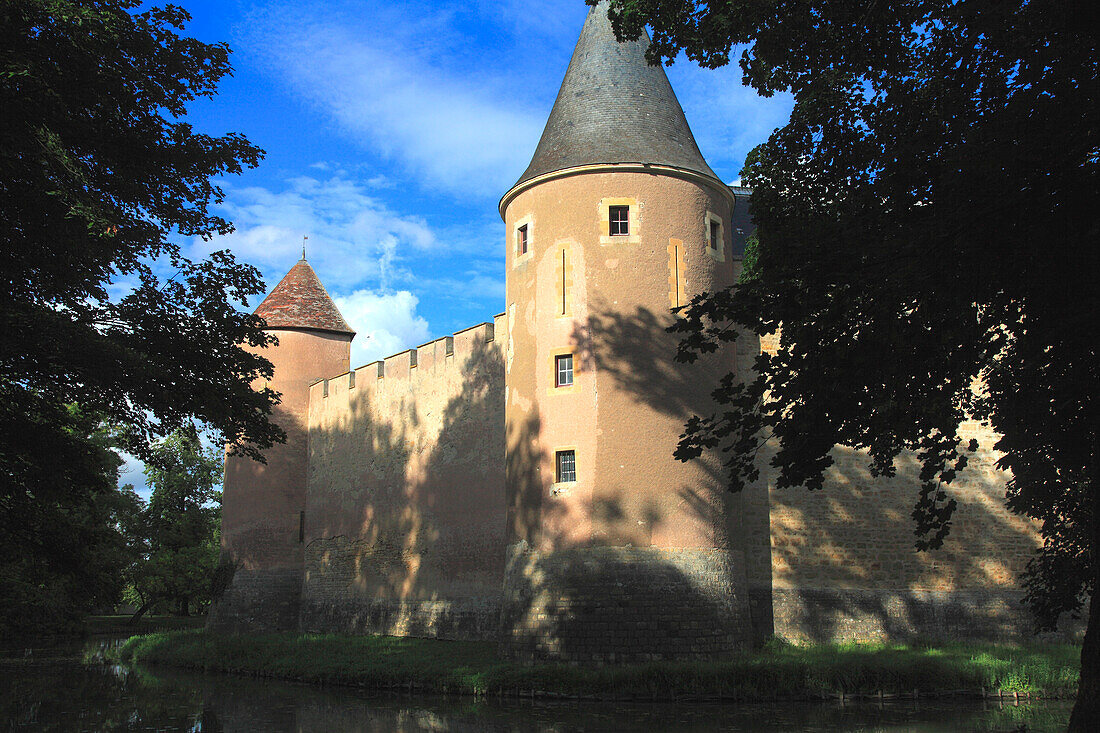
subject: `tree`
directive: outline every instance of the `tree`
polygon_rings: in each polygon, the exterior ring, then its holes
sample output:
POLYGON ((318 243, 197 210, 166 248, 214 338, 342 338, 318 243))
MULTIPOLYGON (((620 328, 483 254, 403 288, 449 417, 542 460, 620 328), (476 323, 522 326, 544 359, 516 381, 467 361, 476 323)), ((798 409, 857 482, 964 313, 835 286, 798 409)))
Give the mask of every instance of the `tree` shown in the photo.
POLYGON ((723 411, 691 419, 677 453, 687 460, 708 446, 726 449, 732 490, 757 477, 755 457, 763 440, 776 439, 777 486, 820 487, 835 444, 866 448, 875 473, 889 476, 901 450, 916 450, 924 471, 913 514, 920 547, 937 547, 949 531, 955 506, 950 483, 974 446, 962 443, 956 429, 965 417, 988 421, 1001 437, 1001 467, 1012 471, 1006 499, 1012 510, 1040 521, 1045 545, 1027 569, 1027 598, 1044 628, 1092 603, 1082 654, 1081 683, 1070 727, 1080 729, 1100 716, 1100 621, 1095 592, 1100 586, 1100 491, 1096 333, 1098 250, 1098 130, 1096 35, 1085 3, 1042 0, 907 0, 899 2, 836 0, 612 0, 610 14, 619 37, 636 38, 645 26, 652 28, 651 63, 671 62, 681 50, 704 67, 724 66, 738 43, 744 81, 765 96, 788 90, 795 98, 790 120, 750 154, 742 177, 751 188, 756 240, 737 288, 693 299, 674 330, 684 336, 678 357, 689 361, 735 337, 738 323, 758 334, 782 331, 778 354, 759 358, 755 378, 744 384, 724 379, 715 393, 723 411))
MULTIPOLYGON (((70 632, 79 629, 85 616, 94 609, 113 606, 122 590, 122 578, 132 556, 124 530, 138 510, 140 499, 131 492, 120 492, 116 486, 121 458, 112 450, 113 438, 98 419, 70 406, 44 426, 31 415, 21 427, 39 428, 56 438, 52 446, 53 461, 45 464, 29 486, 34 500, 21 501, 25 496, 7 496, 0 542, 0 638, 56 632, 70 632), (60 437, 55 434, 61 424, 60 437)), ((0 429, 11 427, 5 422, 0 429)))
POLYGON ((141 552, 128 575, 132 589, 141 603, 133 621, 158 603, 168 603, 177 615, 188 615, 193 605, 204 606, 210 601, 212 584, 220 549, 220 485, 222 464, 218 451, 203 447, 194 429, 177 431, 156 445, 154 457, 145 472, 152 492, 148 506, 142 511, 137 527, 130 533, 141 552))
MULTIPOLYGON (((22 537, 27 519, 42 503, 74 510, 90 497, 85 479, 66 475, 60 461, 89 455, 92 447, 78 439, 68 404, 119 427, 120 446, 146 459, 154 442, 195 418, 222 435, 242 453, 260 458, 262 450, 285 436, 267 420, 276 396, 271 390, 252 391, 251 381, 271 376, 271 365, 254 350, 274 340, 260 329, 261 320, 234 307, 263 289, 258 271, 221 251, 200 262, 187 258, 177 241, 228 233, 232 225, 209 210, 223 195, 212 179, 257 165, 263 153, 236 132, 219 137, 198 132, 184 120, 189 103, 214 96, 217 82, 230 71, 228 46, 202 43, 178 33, 190 17, 174 6, 141 10, 138 0, 14 0, 0 4, 0 325, 0 533, 22 537)), ((43 548, 56 533, 45 522, 43 548)))

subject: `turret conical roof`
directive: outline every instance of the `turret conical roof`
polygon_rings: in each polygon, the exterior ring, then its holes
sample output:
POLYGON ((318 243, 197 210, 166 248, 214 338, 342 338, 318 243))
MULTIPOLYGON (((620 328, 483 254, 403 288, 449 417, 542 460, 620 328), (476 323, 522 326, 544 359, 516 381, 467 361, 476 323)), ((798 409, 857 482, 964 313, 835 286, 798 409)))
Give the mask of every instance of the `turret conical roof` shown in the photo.
POLYGON ((549 118, 530 165, 512 189, 539 175, 584 165, 626 163, 663 164, 705 175, 720 181, 703 159, 663 68, 649 65, 644 57, 650 39, 644 30, 639 41, 618 43, 607 15, 607 4, 602 2, 589 12, 549 118))
POLYGON ((309 263, 302 257, 256 309, 255 314, 264 318, 270 328, 289 328, 318 330, 355 335, 354 331, 349 327, 309 263))

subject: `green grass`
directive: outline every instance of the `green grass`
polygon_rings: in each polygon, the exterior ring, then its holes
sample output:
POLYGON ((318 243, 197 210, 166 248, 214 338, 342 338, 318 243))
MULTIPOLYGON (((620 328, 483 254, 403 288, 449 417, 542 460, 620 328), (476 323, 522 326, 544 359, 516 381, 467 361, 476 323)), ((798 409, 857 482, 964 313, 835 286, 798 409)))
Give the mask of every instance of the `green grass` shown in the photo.
POLYGON ((552 664, 525 665, 499 658, 492 643, 367 636, 276 634, 228 637, 197 630, 163 632, 130 639, 115 652, 118 661, 140 664, 164 664, 196 670, 245 674, 316 683, 452 692, 479 695, 509 694, 593 695, 647 699, 665 699, 687 697, 752 700, 844 694, 908 693, 917 688, 923 694, 988 690, 1058 697, 1076 694, 1080 648, 1067 644, 1015 646, 959 643, 928 646, 861 644, 798 646, 772 642, 763 649, 709 662, 664 662, 597 668, 552 664))

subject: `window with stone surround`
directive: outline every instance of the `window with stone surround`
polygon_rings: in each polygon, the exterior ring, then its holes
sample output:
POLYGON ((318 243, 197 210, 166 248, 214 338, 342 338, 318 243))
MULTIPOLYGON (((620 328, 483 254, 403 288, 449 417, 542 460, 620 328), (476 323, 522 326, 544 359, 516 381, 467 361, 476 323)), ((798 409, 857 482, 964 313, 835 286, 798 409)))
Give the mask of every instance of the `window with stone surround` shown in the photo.
POLYGON ((705 226, 704 230, 705 244, 705 250, 712 260, 721 262, 725 262, 725 252, 723 228, 723 222, 721 217, 713 212, 707 211, 705 217, 705 226))
POLYGON ((521 256, 527 253, 528 249, 528 225, 524 224, 517 229, 517 255, 521 256))
POLYGON ((609 206, 609 234, 612 236, 629 236, 629 206, 609 206))
POLYGON ((562 450, 556 452, 556 483, 567 483, 576 482, 576 467, 575 450, 562 450))
POLYGON ((555 361, 556 370, 555 377, 555 387, 565 387, 573 385, 573 354, 564 354, 556 356, 555 361))
POLYGON ((534 218, 532 214, 527 214, 512 223, 512 238, 512 266, 519 266, 529 261, 533 255, 536 231, 534 218))

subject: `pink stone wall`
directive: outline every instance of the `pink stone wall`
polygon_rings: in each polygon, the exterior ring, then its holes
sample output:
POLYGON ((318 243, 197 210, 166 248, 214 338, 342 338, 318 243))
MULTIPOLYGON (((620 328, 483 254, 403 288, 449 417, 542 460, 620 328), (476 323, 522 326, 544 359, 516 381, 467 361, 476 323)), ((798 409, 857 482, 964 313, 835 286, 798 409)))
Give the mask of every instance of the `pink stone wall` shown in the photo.
POLYGON ((239 456, 226 458, 222 512, 222 543, 224 556, 237 567, 234 581, 214 615, 214 622, 229 626, 242 625, 254 628, 296 628, 303 548, 299 535, 301 513, 306 507, 306 483, 308 460, 308 438, 307 421, 310 383, 323 376, 348 370, 351 335, 307 330, 271 329, 280 342, 263 353, 276 367, 269 386, 281 394, 281 400, 274 410, 273 420, 287 432, 287 442, 265 451, 266 465, 239 456))
POLYGON ((751 532, 740 509, 744 498, 726 493, 716 454, 683 464, 672 456, 687 418, 713 410, 710 394, 719 377, 736 366, 730 349, 688 365, 675 362, 676 338, 664 331, 676 318, 671 308, 733 282, 734 268, 730 251, 730 199, 716 185, 688 177, 633 171, 587 171, 542 182, 506 201, 507 295, 510 335, 507 353, 507 480, 510 515, 503 619, 506 647, 519 656, 592 661, 714 656, 748 642, 750 625, 743 538, 751 532), (574 354, 574 385, 567 389, 554 385, 554 357, 562 352, 574 354), (576 451, 577 481, 557 482, 555 456, 561 450, 576 451), (607 221, 610 206, 629 206, 629 235, 611 236, 607 221), (517 252, 513 232, 527 224, 529 253, 517 252), (709 247, 709 220, 722 222, 722 243, 709 247))
POLYGON ((303 630, 383 633, 454 638, 490 638, 496 636, 504 555, 504 363, 499 335, 508 333, 503 315, 493 324, 485 324, 355 370, 354 375, 345 374, 312 386, 310 398, 310 462, 302 620, 303 630))

